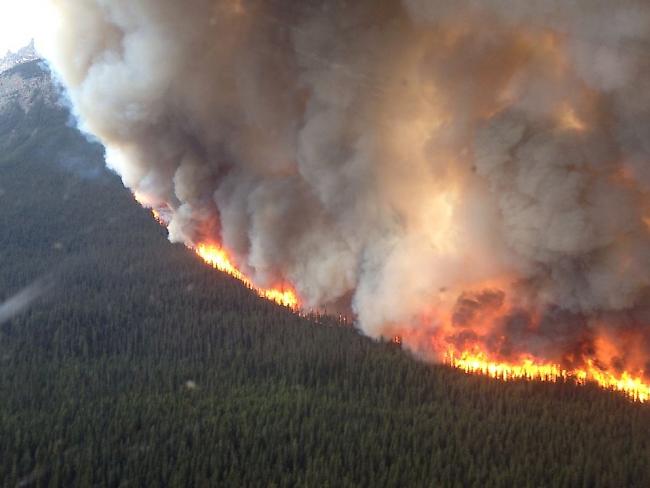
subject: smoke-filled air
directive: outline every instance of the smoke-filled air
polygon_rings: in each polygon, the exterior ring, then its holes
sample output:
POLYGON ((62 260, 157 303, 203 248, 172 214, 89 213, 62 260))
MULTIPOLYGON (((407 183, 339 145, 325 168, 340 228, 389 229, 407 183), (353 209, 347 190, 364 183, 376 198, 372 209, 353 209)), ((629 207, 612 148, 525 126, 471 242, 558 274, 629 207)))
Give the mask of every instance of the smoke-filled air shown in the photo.
POLYGON ((120 175, 125 185, 169 228, 169 240, 186 244, 215 266, 230 272, 267 297, 303 310, 323 310, 350 315, 361 330, 372 337, 395 337, 419 357, 503 377, 535 375, 550 379, 568 376, 630 391, 638 398, 648 398, 650 377, 650 4, 645 0, 514 1, 426 0, 303 0, 52 0, 56 26, 38 42, 68 92, 83 129, 99 138, 107 150, 107 164, 120 175))

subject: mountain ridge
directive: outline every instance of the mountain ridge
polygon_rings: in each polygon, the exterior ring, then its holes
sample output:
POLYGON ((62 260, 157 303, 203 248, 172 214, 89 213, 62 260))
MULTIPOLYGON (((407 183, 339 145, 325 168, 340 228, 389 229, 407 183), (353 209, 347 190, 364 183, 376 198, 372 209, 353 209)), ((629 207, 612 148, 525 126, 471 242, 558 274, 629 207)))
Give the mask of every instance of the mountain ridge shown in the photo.
POLYGON ((14 67, 21 64, 36 60, 41 59, 35 48, 34 39, 30 43, 14 52, 10 51, 7 52, 4 57, 0 58, 0 73, 1 73, 14 67))
POLYGON ((0 486, 481 486, 650 486, 650 409, 594 387, 521 381, 502 383, 442 366, 420 363, 394 345, 374 341, 325 317, 315 324, 257 296, 234 279, 205 266, 191 251, 168 242, 166 234, 105 166, 103 149, 69 124, 71 114, 40 88, 51 76, 37 61, 13 68, 7 76, 28 91, 24 105, 8 87, 0 97, 10 98, 0 113, 0 303, 47 276, 48 290, 27 308, 0 325, 0 486))

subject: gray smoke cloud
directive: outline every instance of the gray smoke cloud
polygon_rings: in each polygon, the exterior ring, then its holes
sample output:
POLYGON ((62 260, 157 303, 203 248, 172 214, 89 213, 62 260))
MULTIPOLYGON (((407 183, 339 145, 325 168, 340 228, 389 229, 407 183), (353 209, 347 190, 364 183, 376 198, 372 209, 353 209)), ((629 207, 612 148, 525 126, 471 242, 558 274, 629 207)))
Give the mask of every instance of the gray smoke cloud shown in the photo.
POLYGON ((600 358, 598 336, 615 343, 616 358, 635 356, 619 339, 632 337, 645 362, 650 348, 650 238, 650 4, 644 0, 592 0, 521 2, 506 0, 301 1, 273 0, 51 0, 58 23, 37 43, 66 87, 84 129, 98 137, 107 147, 107 162, 130 188, 166 214, 170 239, 192 245, 210 240, 222 243, 256 284, 264 287, 287 281, 296 287, 305 307, 350 307, 364 332, 376 336, 408 329, 407 343, 426 354, 435 339, 453 343, 470 318, 491 317, 464 335, 491 347, 491 339, 507 332, 511 344, 493 347, 502 356, 518 344, 548 356, 565 354, 589 343, 586 354, 600 358), (483 310, 484 296, 501 297, 483 310))

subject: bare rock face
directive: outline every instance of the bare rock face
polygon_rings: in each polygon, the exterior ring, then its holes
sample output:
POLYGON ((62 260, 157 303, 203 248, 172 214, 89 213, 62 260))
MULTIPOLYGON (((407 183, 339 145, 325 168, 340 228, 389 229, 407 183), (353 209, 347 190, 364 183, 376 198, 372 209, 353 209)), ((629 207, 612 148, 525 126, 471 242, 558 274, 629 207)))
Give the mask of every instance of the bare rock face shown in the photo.
POLYGON ((34 46, 34 42, 32 41, 31 43, 15 52, 7 52, 4 58, 0 59, 0 73, 10 69, 18 65, 39 59, 40 57, 36 51, 34 46))
POLYGON ((18 64, 0 73, 0 139, 0 155, 13 147, 39 127, 51 126, 57 123, 66 123, 70 116, 66 110, 60 90, 54 81, 46 64, 41 59, 37 59, 18 64))
POLYGON ((53 83, 48 69, 38 59, 17 65, 10 69, 0 73, 0 113, 17 106, 24 112, 28 112, 37 100, 42 100, 51 105, 57 103, 59 95, 53 83))
POLYGON ((10 52, 0 60, 0 113, 4 113, 9 110, 19 109, 26 114, 33 106, 36 101, 43 101, 49 105, 56 104, 60 97, 51 77, 49 70, 35 49, 33 41, 14 53, 10 52))

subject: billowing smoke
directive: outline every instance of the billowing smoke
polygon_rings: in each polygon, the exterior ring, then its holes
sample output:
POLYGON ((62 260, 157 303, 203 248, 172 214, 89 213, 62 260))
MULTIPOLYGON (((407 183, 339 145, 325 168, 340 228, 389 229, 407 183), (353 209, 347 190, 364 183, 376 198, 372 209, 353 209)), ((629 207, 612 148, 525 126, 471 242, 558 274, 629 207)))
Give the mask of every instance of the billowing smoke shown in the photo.
POLYGON ((506 358, 524 352, 548 359, 579 363, 589 357, 607 367, 650 371, 650 110, 650 4, 645 0, 591 0, 522 2, 513 0, 302 0, 50 0, 58 16, 56 29, 39 44, 66 87, 84 128, 107 145, 107 161, 129 187, 166 216, 171 240, 193 245, 216 241, 225 247, 242 270, 259 286, 292 283, 306 308, 351 309, 365 333, 375 336, 400 332, 412 349, 434 356, 449 348, 480 348, 506 358))

